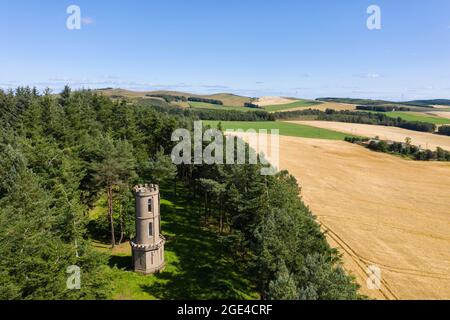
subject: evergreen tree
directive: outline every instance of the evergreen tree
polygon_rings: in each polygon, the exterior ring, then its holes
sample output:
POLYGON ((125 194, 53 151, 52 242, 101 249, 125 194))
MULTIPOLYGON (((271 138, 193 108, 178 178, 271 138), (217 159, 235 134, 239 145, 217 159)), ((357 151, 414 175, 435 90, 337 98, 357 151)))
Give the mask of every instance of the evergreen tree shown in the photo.
POLYGON ((268 298, 271 300, 297 300, 299 292, 296 286, 295 282, 290 274, 283 261, 280 264, 275 280, 273 280, 269 283, 268 298))
POLYGON ((151 181, 157 184, 161 184, 169 182, 173 182, 177 174, 177 167, 173 163, 170 156, 164 154, 164 149, 161 147, 159 151, 156 152, 155 156, 151 158, 148 164, 146 178, 147 176, 147 180, 151 181))
POLYGON ((102 148, 100 151, 100 161, 92 166, 95 173, 94 178, 97 182, 99 187, 105 188, 108 202, 108 218, 110 223, 111 237, 111 244, 113 248, 115 245, 115 233, 114 220, 113 199, 115 191, 122 186, 129 186, 130 181, 136 178, 135 168, 136 166, 131 147, 127 141, 114 141, 109 134, 102 140, 102 148))

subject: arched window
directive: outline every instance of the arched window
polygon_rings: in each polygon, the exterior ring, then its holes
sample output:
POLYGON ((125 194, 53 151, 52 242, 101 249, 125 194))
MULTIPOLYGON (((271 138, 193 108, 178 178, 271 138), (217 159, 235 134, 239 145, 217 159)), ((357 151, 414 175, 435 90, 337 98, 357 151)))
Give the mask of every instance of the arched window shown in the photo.
POLYGON ((149 198, 148 201, 148 212, 153 212, 153 203, 152 198, 149 198))

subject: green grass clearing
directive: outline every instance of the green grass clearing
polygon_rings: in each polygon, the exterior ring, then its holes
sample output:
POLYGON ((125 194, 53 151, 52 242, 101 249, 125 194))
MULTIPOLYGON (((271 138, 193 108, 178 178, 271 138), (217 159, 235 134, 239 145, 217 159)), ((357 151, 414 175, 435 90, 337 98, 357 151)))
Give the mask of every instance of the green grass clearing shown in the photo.
POLYGON ((389 117, 393 118, 397 118, 399 117, 407 121, 417 121, 430 123, 435 124, 450 124, 450 119, 442 118, 428 115, 424 114, 423 116, 421 115, 405 112, 386 112, 385 114, 389 117))
POLYGON ((299 100, 292 103, 279 105, 271 105, 263 107, 263 109, 269 112, 275 112, 284 111, 297 108, 305 108, 321 104, 321 102, 314 101, 308 100, 299 100))
MULTIPOLYGON (((213 232, 200 226, 201 209, 191 205, 193 201, 182 195, 177 197, 171 196, 161 200, 161 213, 163 233, 167 239, 165 250, 166 268, 159 274, 146 276, 131 272, 131 252, 129 244, 125 243, 111 250, 108 245, 94 242, 94 246, 99 250, 109 255, 109 269, 114 282, 114 290, 112 298, 122 300, 144 300, 161 299, 165 300, 196 299, 230 299, 234 300, 249 299, 258 299, 259 296, 254 289, 247 270, 242 270, 241 266, 224 253, 223 247, 218 236, 213 232)), ((179 190, 185 194, 185 190, 179 190)))
POLYGON ((249 108, 234 106, 229 106, 213 104, 201 102, 189 102, 190 107, 196 109, 220 110, 239 111, 246 112, 259 110, 257 109, 249 108))
POLYGON ((269 130, 274 129, 280 130, 280 135, 298 137, 322 139, 335 140, 344 140, 348 136, 352 136, 352 135, 347 134, 325 129, 317 128, 305 125, 296 124, 284 122, 259 121, 253 122, 227 121, 204 121, 205 124, 215 128, 221 122, 222 128, 224 129, 233 129, 235 130, 240 129, 245 130, 252 129, 256 130, 265 129, 269 130))

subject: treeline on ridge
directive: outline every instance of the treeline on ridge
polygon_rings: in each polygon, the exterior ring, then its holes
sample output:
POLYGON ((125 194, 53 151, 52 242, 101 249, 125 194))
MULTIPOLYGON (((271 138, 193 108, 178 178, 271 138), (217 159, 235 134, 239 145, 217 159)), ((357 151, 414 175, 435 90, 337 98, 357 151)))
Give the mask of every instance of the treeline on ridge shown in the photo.
POLYGON ((246 112, 242 111, 227 110, 213 109, 215 110, 207 109, 181 108, 176 106, 159 104, 153 101, 149 101, 142 99, 137 102, 138 104, 147 106, 159 112, 177 116, 181 116, 197 120, 208 120, 231 121, 275 121, 274 115, 262 110, 258 110, 246 112))
POLYGON ((301 110, 273 113, 274 117, 278 120, 297 119, 307 116, 314 116, 315 120, 327 121, 331 121, 366 124, 400 127, 405 129, 423 132, 429 132, 433 133, 437 130, 435 124, 417 121, 407 121, 399 117, 395 118, 389 117, 382 113, 359 112, 357 111, 343 110, 339 111, 328 109, 325 112, 317 110, 308 109, 306 110, 301 110))
POLYGON ((438 133, 442 135, 445 135, 450 136, 450 125, 443 125, 438 128, 438 133))
POLYGON ((351 98, 341 98, 327 97, 325 98, 320 98, 316 99, 317 101, 341 103, 352 104, 370 106, 397 105, 402 105, 414 107, 432 108, 432 105, 436 104, 436 105, 440 104, 445 105, 450 105, 450 100, 443 99, 433 100, 420 100, 400 102, 396 102, 384 100, 363 99, 351 98))
POLYGON ((245 104, 244 102, 244 107, 248 108, 259 109, 263 109, 258 105, 250 102, 246 102, 245 104))
POLYGON ((148 94, 145 96, 150 97, 157 98, 161 98, 167 102, 168 103, 182 101, 182 102, 186 102, 188 101, 186 97, 184 96, 169 95, 163 94, 148 94))
POLYGON ((360 105, 356 106, 356 108, 357 110, 366 111, 385 112, 400 111, 411 111, 411 109, 406 107, 390 106, 367 106, 360 105))
POLYGON ((164 99, 167 103, 176 102, 180 102, 178 101, 185 102, 189 101, 192 102, 199 102, 218 105, 223 105, 223 102, 219 100, 215 99, 206 98, 200 97, 192 97, 194 96, 189 97, 176 95, 162 94, 148 94, 145 96, 152 98, 160 98, 164 99))
POLYGON ((405 143, 365 138, 351 137, 346 137, 344 141, 350 142, 356 144, 362 145, 373 151, 387 153, 404 156, 414 160, 423 161, 450 161, 450 152, 439 147, 434 151, 427 149, 422 149, 416 146, 412 145, 410 139, 407 139, 405 143))
POLYGON ((195 102, 199 102, 218 105, 223 105, 223 102, 219 100, 215 99, 206 98, 198 97, 190 97, 189 96, 188 101, 195 102))

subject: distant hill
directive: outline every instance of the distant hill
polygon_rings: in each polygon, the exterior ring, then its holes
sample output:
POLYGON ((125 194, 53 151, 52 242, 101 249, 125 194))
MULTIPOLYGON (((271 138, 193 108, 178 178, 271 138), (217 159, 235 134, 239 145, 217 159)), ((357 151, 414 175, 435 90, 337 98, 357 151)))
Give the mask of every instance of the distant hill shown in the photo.
POLYGON ((383 100, 362 99, 346 98, 341 98, 327 97, 325 98, 320 98, 316 99, 317 101, 328 102, 342 103, 353 104, 373 106, 375 105, 380 106, 378 105, 395 104, 394 102, 383 100))
POLYGON ((359 105, 370 106, 405 106, 421 108, 433 108, 434 105, 450 106, 450 100, 446 99, 424 100, 415 100, 411 101, 397 102, 385 100, 359 99, 347 98, 339 98, 327 97, 325 98, 320 98, 316 99, 317 101, 328 102, 343 103, 359 105))
POLYGON ((246 97, 227 93, 221 93, 209 95, 202 95, 176 91, 168 91, 164 90, 152 91, 135 91, 120 89, 105 88, 97 90, 103 94, 112 98, 122 98, 135 99, 140 98, 159 99, 163 99, 160 97, 169 96, 174 97, 174 99, 171 103, 185 102, 178 98, 183 97, 187 99, 190 97, 193 97, 221 101, 225 106, 240 107, 244 107, 245 103, 249 103, 253 101, 253 98, 246 97))
POLYGON ((446 106, 450 106, 450 100, 448 99, 434 99, 430 100, 415 100, 404 103, 406 104, 410 103, 416 105, 432 106, 437 105, 446 106))

